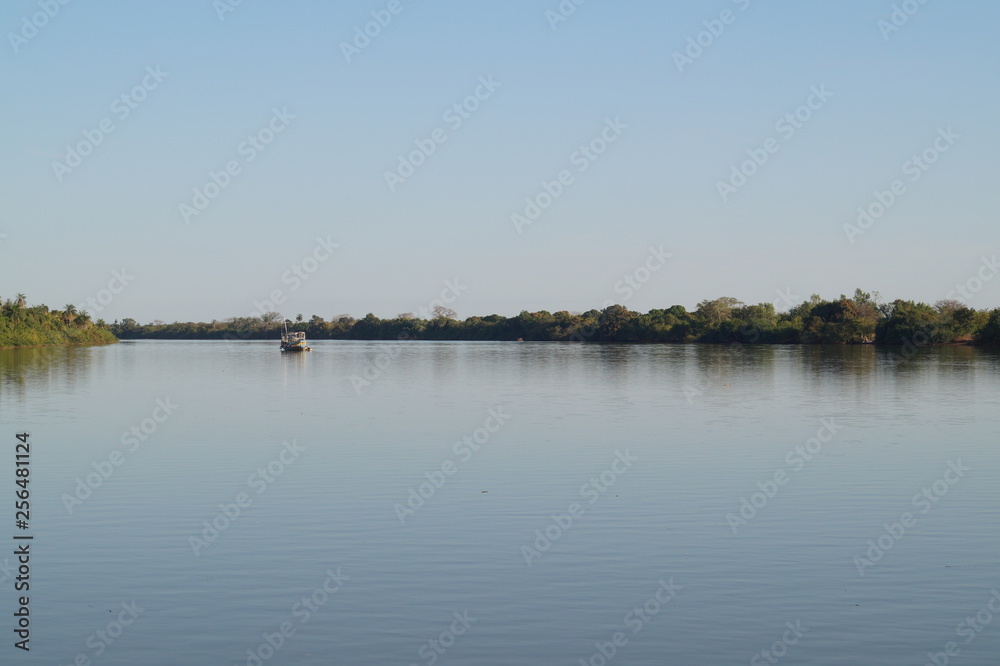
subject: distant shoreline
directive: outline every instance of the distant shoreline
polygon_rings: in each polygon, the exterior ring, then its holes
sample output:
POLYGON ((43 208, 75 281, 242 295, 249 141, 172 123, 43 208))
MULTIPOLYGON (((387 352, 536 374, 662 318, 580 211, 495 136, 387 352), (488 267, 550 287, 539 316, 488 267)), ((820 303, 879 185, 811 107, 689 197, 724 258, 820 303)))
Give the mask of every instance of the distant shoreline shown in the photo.
MULTIPOLYGON (((327 338, 319 341, 324 342, 377 342, 394 343, 417 342, 454 343, 481 343, 536 344, 540 343, 639 346, 656 345, 681 346, 728 347, 734 346, 755 347, 828 347, 888 349, 906 347, 906 344, 860 343, 829 343, 773 342, 718 342, 696 341, 670 342, 646 341, 588 341, 580 342, 569 340, 536 340, 440 339, 404 338, 400 339, 384 338, 358 339, 344 338, 327 338)), ((217 342, 229 344, 240 342, 257 342, 274 343, 277 347, 278 337, 234 339, 218 338, 147 337, 145 338, 125 338, 117 340, 117 344, 147 341, 178 342, 217 342)), ((916 344, 920 348, 994 348, 1000 345, 973 341, 916 344)), ((7 347, 2 349, 16 349, 28 347, 7 347)), ((73 346, 99 346, 82 344, 73 346)))
MULTIPOLYGON (((853 297, 826 301, 817 296, 780 314, 770 302, 748 306, 730 297, 701 302, 693 312, 677 305, 640 314, 617 304, 581 313, 523 311, 513 318, 499 315, 473 316, 460 321, 454 312, 443 306, 418 318, 408 312, 386 320, 369 313, 362 320, 341 314, 328 321, 316 314, 307 320, 300 314, 289 325, 290 330, 304 332, 309 340, 367 340, 612 342, 617 343, 823 344, 919 347, 943 345, 1000 345, 1000 308, 991 311, 970 309, 957 301, 940 301, 933 306, 900 299, 886 304, 859 289, 853 297)), ((225 321, 139 324, 130 318, 107 326, 120 339, 147 339, 254 340, 277 339, 283 316, 267 311, 258 316, 236 317, 225 321)))
POLYGON ((887 303, 858 289, 853 296, 827 301, 816 295, 780 314, 772 303, 747 305, 729 296, 701 302, 693 312, 680 305, 639 313, 617 304, 581 313, 537 311, 523 311, 513 318, 500 315, 474 316, 459 321, 455 312, 440 304, 419 317, 407 312, 385 320, 370 313, 361 319, 338 314, 329 321, 315 314, 307 320, 300 313, 292 323, 276 312, 209 322, 185 322, 140 324, 132 319, 93 322, 88 313, 68 305, 61 312, 42 305, 27 307, 22 293, 0 305, 0 349, 40 346, 109 344, 120 340, 156 339, 169 340, 278 340, 282 323, 288 321, 289 330, 304 332, 309 340, 377 340, 579 342, 645 344, 662 343, 817 345, 821 344, 914 347, 949 345, 1000 346, 1000 310, 975 310, 956 300, 941 300, 934 305, 900 300, 887 303))

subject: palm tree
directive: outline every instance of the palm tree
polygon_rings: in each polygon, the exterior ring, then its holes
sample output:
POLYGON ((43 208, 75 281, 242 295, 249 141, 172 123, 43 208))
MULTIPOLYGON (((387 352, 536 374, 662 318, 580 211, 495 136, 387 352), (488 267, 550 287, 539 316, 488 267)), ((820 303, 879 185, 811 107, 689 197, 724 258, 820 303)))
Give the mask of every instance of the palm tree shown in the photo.
POLYGON ((84 310, 76 316, 76 323, 83 328, 87 328, 91 323, 91 317, 88 312, 84 310))
POLYGON ((67 323, 71 323, 75 319, 77 314, 77 310, 73 304, 67 304, 64 309, 64 318, 67 323))
POLYGON ((16 297, 15 305, 19 308, 24 308, 26 304, 26 296, 22 293, 18 293, 16 297))

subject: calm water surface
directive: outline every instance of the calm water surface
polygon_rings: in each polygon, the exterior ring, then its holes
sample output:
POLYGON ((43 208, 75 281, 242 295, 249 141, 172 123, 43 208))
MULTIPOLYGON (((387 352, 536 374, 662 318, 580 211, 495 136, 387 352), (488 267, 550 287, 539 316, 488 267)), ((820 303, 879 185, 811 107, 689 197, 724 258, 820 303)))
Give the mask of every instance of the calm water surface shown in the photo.
MULTIPOLYGON (((311 354, 281 355, 275 343, 139 342, 93 348, 0 350, 0 435, 7 443, 0 464, 4 497, 12 498, 15 432, 32 432, 32 652, 13 650, 14 591, 6 567, 2 570, 3 664, 70 664, 81 655, 92 664, 605 664, 923 664, 954 640, 950 664, 1000 664, 1000 621, 987 606, 1000 586, 1000 529, 996 510, 999 482, 1000 359, 995 352, 965 348, 926 349, 911 360, 877 348, 661 346, 467 343, 314 343, 311 354)), ((0 565, 12 560, 13 505, 4 512, 0 565)))

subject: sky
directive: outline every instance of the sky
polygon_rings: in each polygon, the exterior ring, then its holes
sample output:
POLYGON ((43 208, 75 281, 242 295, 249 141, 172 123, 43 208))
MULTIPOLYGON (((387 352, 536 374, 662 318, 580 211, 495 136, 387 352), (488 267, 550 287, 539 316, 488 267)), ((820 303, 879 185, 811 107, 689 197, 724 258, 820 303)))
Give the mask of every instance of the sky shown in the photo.
POLYGON ((233 0, 5 0, 0 10, 3 133, 0 137, 0 299, 26 293, 29 304, 76 305, 98 320, 207 321, 276 310, 288 317, 417 313, 441 298, 462 317, 541 310, 582 312, 614 302, 641 312, 725 296, 786 309, 816 293, 831 299, 860 287, 887 300, 957 298, 975 309, 1000 307, 995 191, 1000 93, 999 4, 985 0, 698 1, 520 0, 357 0, 348 2, 233 0))

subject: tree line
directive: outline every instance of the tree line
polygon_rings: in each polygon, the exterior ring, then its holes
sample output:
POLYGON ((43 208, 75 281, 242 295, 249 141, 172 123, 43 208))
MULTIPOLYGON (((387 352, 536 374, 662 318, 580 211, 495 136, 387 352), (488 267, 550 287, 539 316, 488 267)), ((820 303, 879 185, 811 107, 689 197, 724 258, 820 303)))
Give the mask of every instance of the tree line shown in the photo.
MULTIPOLYGON (((409 312, 385 320, 370 313, 358 320, 348 315, 337 315, 328 320, 316 314, 307 320, 300 313, 290 325, 291 331, 304 331, 309 339, 350 340, 558 341, 643 343, 666 342, 805 344, 870 344, 915 346, 957 343, 1000 344, 1000 309, 978 311, 956 300, 942 300, 933 305, 903 300, 881 302, 878 294, 856 290, 853 296, 826 301, 817 295, 781 313, 770 303, 747 305, 730 296, 700 302, 692 312, 680 305, 639 313, 618 304, 581 313, 538 311, 507 317, 495 314, 458 319, 453 311, 438 307, 431 318, 418 318, 409 312)), ((275 340, 285 317, 270 311, 257 317, 239 317, 207 323, 186 322, 141 324, 132 319, 98 324, 122 339, 275 340)))
POLYGON ((86 311, 78 311, 76 307, 70 304, 62 310, 54 310, 45 305, 28 306, 25 294, 18 294, 12 299, 0 300, 0 347, 34 346, 68 344, 93 344, 114 343, 116 339, 109 326, 103 322, 94 323, 86 311))

